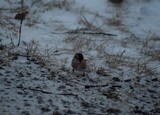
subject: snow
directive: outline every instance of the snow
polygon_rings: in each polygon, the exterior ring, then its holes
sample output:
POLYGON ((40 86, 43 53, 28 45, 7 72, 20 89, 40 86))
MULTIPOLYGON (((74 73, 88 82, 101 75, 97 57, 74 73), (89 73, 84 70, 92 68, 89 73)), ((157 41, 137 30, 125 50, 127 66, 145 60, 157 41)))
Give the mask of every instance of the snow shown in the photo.
POLYGON ((159 102, 160 96, 160 76, 160 25, 160 13, 159 0, 131 0, 125 1, 121 4, 114 4, 106 0, 58 0, 24 1, 24 9, 29 12, 23 21, 20 47, 16 46, 18 41, 20 21, 13 18, 20 12, 21 2, 16 0, 0 0, 0 26, 0 100, 0 115, 27 115, 70 114, 80 114, 84 115, 91 114, 148 114, 159 114, 160 108, 159 102), (87 68, 85 71, 85 76, 81 76, 82 72, 78 71, 72 72, 71 62, 74 54, 78 52, 83 53, 85 60, 86 58, 87 68), (112 36, 102 35, 108 32, 117 36, 112 36), (85 34, 85 32, 98 33, 100 34, 85 34))
POLYGON ((104 13, 106 9, 106 1, 105 0, 101 0, 101 2, 94 0, 84 0, 82 1, 76 0, 76 5, 77 3, 78 7, 84 7, 84 9, 98 13, 104 13))

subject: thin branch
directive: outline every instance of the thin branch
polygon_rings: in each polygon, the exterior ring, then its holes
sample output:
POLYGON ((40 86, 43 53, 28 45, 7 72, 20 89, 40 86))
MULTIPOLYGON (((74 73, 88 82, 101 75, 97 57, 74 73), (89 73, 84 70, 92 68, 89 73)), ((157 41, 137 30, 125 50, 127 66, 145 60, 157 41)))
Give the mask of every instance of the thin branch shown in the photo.
POLYGON ((30 90, 34 92, 34 91, 39 92, 46 94, 51 94, 60 95, 69 96, 73 96, 77 97, 78 95, 77 94, 69 93, 54 93, 47 91, 46 91, 39 89, 28 87, 30 88, 23 87, 22 83, 21 85, 17 86, 17 88, 25 90, 25 89, 30 90))
POLYGON ((21 30, 23 21, 25 17, 26 13, 22 12, 24 11, 24 2, 25 1, 21 0, 21 14, 16 15, 19 17, 20 21, 19 34, 19 38, 17 46, 21 45, 20 44, 21 38, 21 30))
POLYGON ((77 84, 86 88, 91 88, 100 87, 104 87, 108 86, 108 84, 98 85, 87 85, 80 83, 76 81, 69 80, 66 78, 62 76, 60 77, 63 77, 64 81, 68 81, 73 83, 76 84, 77 84))
POLYGON ((78 95, 77 94, 69 93, 56 93, 54 94, 60 95, 69 96, 73 96, 77 97, 78 95))
POLYGON ((74 31, 69 31, 60 33, 56 32, 58 33, 54 32, 51 33, 53 34, 83 34, 96 35, 103 35, 106 36, 104 35, 111 36, 117 36, 117 35, 109 33, 103 32, 84 32, 86 31, 81 32, 76 30, 74 31))
POLYGON ((23 20, 22 18, 21 20, 19 30, 19 38, 17 46, 21 45, 20 44, 21 38, 21 31, 23 20))
POLYGON ((85 85, 85 88, 89 88, 100 87, 105 87, 109 85, 107 84, 103 84, 105 85, 85 85))
POLYGON ((98 35, 102 35, 113 36, 117 36, 117 35, 103 32, 80 32, 76 31, 73 31, 69 32, 66 33, 70 34, 87 34, 98 35))
POLYGON ((25 57, 29 58, 27 57, 31 57, 33 56, 26 54, 24 54, 20 53, 22 54, 18 53, 8 53, 11 55, 18 56, 25 57))
POLYGON ((33 90, 31 91, 36 91, 47 94, 54 94, 52 92, 44 91, 45 90, 31 88, 30 87, 28 88, 24 88, 26 89, 33 90))

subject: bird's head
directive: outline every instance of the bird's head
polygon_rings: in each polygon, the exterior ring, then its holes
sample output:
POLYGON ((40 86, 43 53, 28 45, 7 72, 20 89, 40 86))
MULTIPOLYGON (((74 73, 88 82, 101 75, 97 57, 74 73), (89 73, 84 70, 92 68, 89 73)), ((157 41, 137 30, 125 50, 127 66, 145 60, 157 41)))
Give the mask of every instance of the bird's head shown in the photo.
POLYGON ((74 57, 75 59, 80 61, 81 62, 84 58, 82 54, 83 53, 76 53, 74 57))

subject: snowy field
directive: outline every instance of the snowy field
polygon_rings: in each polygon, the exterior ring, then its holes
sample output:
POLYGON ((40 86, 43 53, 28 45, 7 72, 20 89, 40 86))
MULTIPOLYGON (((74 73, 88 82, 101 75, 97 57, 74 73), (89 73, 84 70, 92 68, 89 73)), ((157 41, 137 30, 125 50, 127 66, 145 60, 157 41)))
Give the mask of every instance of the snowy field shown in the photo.
POLYGON ((62 114, 71 115, 105 115, 109 114, 128 115, 156 115, 160 114, 160 22, 160 0, 124 0, 120 3, 113 3, 114 0, 23 0, 1 0, 0 3, 0 86, 0 115, 64 115, 62 114), (85 72, 85 76, 81 76, 81 72, 72 72, 71 62, 74 54, 81 51, 87 61, 87 68, 85 72), (24 20, 15 19, 16 15, 22 13, 26 13, 24 20))

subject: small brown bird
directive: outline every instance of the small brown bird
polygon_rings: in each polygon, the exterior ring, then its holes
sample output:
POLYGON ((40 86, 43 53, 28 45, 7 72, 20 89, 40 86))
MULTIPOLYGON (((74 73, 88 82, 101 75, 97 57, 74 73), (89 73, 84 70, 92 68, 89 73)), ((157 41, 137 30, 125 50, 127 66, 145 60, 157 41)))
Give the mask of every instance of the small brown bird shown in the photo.
POLYGON ((76 53, 73 58, 72 61, 71 65, 73 69, 73 71, 74 73, 74 70, 81 71, 83 71, 83 74, 81 75, 85 76, 84 70, 86 69, 86 61, 83 56, 82 53, 76 53))

